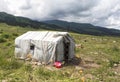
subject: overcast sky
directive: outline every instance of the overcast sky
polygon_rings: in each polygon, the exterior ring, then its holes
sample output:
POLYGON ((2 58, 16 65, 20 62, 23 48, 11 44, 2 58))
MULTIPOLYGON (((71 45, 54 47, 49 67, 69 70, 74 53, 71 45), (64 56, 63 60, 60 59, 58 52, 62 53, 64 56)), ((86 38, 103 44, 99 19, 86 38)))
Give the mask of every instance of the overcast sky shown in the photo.
POLYGON ((27 17, 32 19, 41 21, 44 20, 53 20, 57 19, 62 20, 73 22, 86 23, 90 23, 95 25, 102 26, 110 28, 116 28, 120 29, 120 0, 0 0, 0 12, 5 12, 18 16, 22 16, 27 17))

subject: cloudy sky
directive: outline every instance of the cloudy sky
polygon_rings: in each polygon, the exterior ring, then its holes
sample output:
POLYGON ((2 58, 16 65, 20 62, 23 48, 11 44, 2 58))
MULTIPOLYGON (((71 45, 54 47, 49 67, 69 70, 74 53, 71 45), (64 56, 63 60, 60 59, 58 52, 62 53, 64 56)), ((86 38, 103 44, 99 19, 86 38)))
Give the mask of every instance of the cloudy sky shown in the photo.
POLYGON ((120 29, 120 0, 0 0, 0 12, 5 12, 18 16, 22 16, 27 17, 32 19, 41 21, 44 20, 53 20, 57 19, 62 20, 73 22, 86 23, 90 23, 98 26, 102 26, 110 28, 115 28, 120 29))

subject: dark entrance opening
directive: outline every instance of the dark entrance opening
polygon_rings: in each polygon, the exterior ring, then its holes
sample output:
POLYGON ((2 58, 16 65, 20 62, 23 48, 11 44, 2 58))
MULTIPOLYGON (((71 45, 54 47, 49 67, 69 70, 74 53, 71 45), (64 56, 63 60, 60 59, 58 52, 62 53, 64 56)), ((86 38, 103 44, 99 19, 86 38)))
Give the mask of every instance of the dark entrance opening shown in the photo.
POLYGON ((64 56, 65 62, 68 62, 69 54, 69 47, 70 43, 68 42, 64 42, 64 56))

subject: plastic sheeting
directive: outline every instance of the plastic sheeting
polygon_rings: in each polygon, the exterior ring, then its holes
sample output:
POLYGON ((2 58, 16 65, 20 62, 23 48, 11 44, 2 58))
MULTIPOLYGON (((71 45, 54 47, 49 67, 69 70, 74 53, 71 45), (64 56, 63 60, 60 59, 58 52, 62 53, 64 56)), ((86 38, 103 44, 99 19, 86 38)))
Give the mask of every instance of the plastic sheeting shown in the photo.
POLYGON ((75 43, 74 41, 67 32, 57 32, 41 31, 30 31, 20 36, 15 39, 15 57, 18 58, 22 59, 26 59, 28 54, 31 54, 32 55, 32 59, 34 59, 42 64, 42 63, 47 64, 52 62, 53 64, 56 61, 61 61, 65 60, 65 50, 66 50, 64 45, 65 43, 69 43, 68 54, 68 59, 70 59, 74 57, 74 53, 75 43), (32 47, 34 48, 31 48, 32 47))

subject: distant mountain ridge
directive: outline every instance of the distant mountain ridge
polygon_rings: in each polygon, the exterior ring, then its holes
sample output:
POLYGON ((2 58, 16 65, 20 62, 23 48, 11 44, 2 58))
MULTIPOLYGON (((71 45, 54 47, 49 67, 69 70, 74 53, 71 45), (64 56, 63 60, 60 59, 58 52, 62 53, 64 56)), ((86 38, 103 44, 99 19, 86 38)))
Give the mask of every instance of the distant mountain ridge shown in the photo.
POLYGON ((3 23, 7 23, 9 25, 19 26, 23 27, 27 27, 38 28, 36 29, 40 28, 50 30, 64 30, 67 31, 61 27, 57 26, 53 24, 50 24, 46 23, 33 20, 32 20, 28 18, 16 16, 14 16, 10 14, 4 12, 0 12, 0 22, 3 23))
POLYGON ((106 27, 95 26, 91 24, 87 23, 79 23, 69 22, 57 20, 50 20, 48 21, 44 21, 45 23, 52 24, 62 27, 67 28, 65 29, 71 30, 78 33, 84 34, 97 35, 116 35, 120 36, 120 30, 112 29, 104 28, 106 27))
POLYGON ((14 16, 10 14, 8 14, 4 12, 0 12, 0 22, 3 23, 7 23, 9 25, 19 26, 26 27, 30 27, 38 29, 40 28, 43 29, 52 30, 67 31, 75 32, 83 34, 98 35, 105 35, 116 36, 120 36, 120 30, 112 29, 105 28, 103 27, 95 26, 91 24, 87 23, 79 23, 69 22, 57 20, 55 20, 41 21, 41 22, 29 19, 29 18, 14 16))
POLYGON ((16 16, 14 16, 10 14, 8 14, 4 12, 0 12, 0 22, 3 23, 7 23, 9 25, 19 26, 23 27, 27 27, 38 28, 36 29, 40 28, 45 29, 49 29, 53 30, 54 28, 58 27, 58 26, 44 23, 32 20, 28 18, 16 16))

